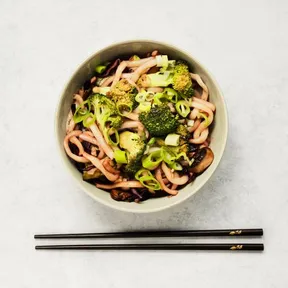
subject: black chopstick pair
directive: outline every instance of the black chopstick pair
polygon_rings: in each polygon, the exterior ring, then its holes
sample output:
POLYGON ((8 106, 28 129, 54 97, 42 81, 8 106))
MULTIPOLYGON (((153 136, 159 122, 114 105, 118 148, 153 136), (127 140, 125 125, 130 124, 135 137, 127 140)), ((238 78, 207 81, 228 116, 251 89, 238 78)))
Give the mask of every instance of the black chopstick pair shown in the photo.
MULTIPOLYGON (((242 236, 246 237, 263 236, 263 229, 256 228, 258 229, 238 229, 232 230, 228 229, 220 230, 197 230, 163 231, 140 231, 126 232, 104 233, 88 233, 66 234, 38 234, 34 235, 34 239, 87 239, 120 238, 135 238, 158 237, 227 237, 237 237, 242 236)), ((204 250, 252 251, 264 251, 264 244, 260 243, 231 243, 227 243, 184 244, 178 243, 180 244, 90 244, 68 245, 39 245, 35 246, 35 250, 204 250)))

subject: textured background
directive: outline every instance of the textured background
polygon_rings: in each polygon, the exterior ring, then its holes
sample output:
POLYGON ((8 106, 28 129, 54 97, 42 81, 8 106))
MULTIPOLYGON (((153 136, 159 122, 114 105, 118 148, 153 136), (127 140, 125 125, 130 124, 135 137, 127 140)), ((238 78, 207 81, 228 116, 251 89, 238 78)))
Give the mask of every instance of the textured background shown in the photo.
POLYGON ((193 287, 288 287, 287 268, 288 249, 287 245, 288 205, 287 183, 288 131, 287 127, 288 83, 287 31, 288 21, 288 1, 177 1, 169 4, 165 1, 68 1, 16 1, 0 0, 0 81, 1 85, 0 104, 0 150, 2 155, 0 165, 1 184, 0 217, 2 234, 0 238, 0 286, 4 288, 17 287, 37 288, 56 287, 193 287), (135 215, 113 211, 95 202, 74 186, 69 176, 64 171, 56 152, 53 127, 53 116, 60 92, 77 65, 98 49, 115 41, 128 40, 136 37, 167 41, 189 51, 213 73, 223 90, 228 105, 230 130, 226 153, 219 168, 205 188, 189 201, 170 210, 148 215, 135 215), (73 231, 112 231, 139 228, 198 228, 255 227, 264 227, 266 251, 262 254, 254 254, 162 252, 35 252, 33 234, 38 232, 73 231))

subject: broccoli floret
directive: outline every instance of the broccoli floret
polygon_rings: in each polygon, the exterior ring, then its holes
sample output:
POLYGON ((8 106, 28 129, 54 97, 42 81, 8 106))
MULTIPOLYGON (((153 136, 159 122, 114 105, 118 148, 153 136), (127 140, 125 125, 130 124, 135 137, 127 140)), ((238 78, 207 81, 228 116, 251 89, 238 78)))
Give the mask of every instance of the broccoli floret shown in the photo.
POLYGON ((101 94, 93 94, 95 95, 91 95, 88 99, 91 104, 93 107, 97 122, 98 122, 106 140, 107 140, 107 134, 110 127, 117 128, 119 128, 122 124, 122 118, 118 113, 116 107, 116 106, 112 100, 101 94))
POLYGON ((119 115, 113 115, 115 116, 110 116, 107 121, 107 122, 109 121, 110 122, 110 126, 117 129, 120 128, 123 123, 123 120, 121 116, 119 115))
POLYGON ((138 87, 156 87, 154 86, 166 87, 170 85, 184 97, 188 97, 193 95, 194 91, 192 87, 192 81, 190 75, 188 66, 185 62, 181 61, 177 61, 175 67, 171 67, 167 70, 163 72, 159 72, 150 74, 145 74, 140 77, 137 83, 138 87))
POLYGON ((110 92, 112 101, 115 103, 120 113, 126 110, 131 112, 132 110, 136 108, 137 104, 135 97, 137 95, 137 91, 136 87, 132 86, 126 79, 121 79, 110 92))
POLYGON ((194 92, 194 91, 192 87, 192 81, 190 75, 188 66, 185 62, 181 61, 177 61, 176 65, 174 69, 173 82, 173 88, 180 93, 185 97, 193 96, 194 92))
POLYGON ((98 94, 90 95, 88 99, 94 109, 96 114, 97 120, 101 120, 97 117, 98 115, 100 119, 101 118, 105 115, 109 114, 110 115, 117 115, 117 110, 115 104, 108 98, 104 95, 97 93, 98 94))
POLYGON ((144 142, 138 134, 133 132, 127 131, 123 131, 119 136, 119 143, 120 147, 126 150, 131 154, 136 154, 141 150, 144 145, 144 142))
POLYGON ((186 127, 182 124, 180 124, 177 128, 176 133, 184 137, 188 136, 189 133, 186 127))
POLYGON ((144 112, 140 113, 139 118, 139 119, 143 124, 150 134, 152 136, 166 136, 167 134, 175 132, 179 124, 176 117, 173 115, 168 106, 164 105, 154 105, 148 112, 144 112))
POLYGON ((180 124, 177 129, 176 132, 176 133, 180 135, 180 145, 181 145, 187 142, 190 137, 191 139, 191 135, 188 131, 186 127, 182 124, 180 124))
POLYGON ((120 137, 119 143, 120 147, 124 149, 128 152, 128 162, 124 169, 124 170, 127 174, 132 176, 141 168, 142 164, 141 159, 144 153, 146 148, 146 144, 145 143, 138 134, 128 131, 124 131, 126 132, 121 133, 119 139, 120 137))
POLYGON ((124 170, 128 175, 133 176, 137 173, 136 172, 140 170, 142 166, 142 164, 141 159, 143 155, 145 150, 141 150, 138 154, 134 155, 129 155, 128 157, 128 161, 127 165, 126 165, 124 170))

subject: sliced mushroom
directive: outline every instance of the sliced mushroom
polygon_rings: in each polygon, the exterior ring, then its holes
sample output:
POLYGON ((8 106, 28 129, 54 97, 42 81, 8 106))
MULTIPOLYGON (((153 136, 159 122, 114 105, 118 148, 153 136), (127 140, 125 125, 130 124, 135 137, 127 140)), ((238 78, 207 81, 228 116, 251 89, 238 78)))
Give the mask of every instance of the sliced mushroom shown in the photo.
POLYGON ((125 201, 130 202, 134 201, 135 197, 133 194, 125 191, 120 190, 112 189, 110 193, 110 194, 112 198, 113 199, 117 201, 125 201))
POLYGON ((206 168, 210 166, 214 159, 214 155, 211 149, 207 147, 203 147, 196 152, 193 157, 194 161, 191 167, 190 171, 198 174, 203 172, 206 168))
POLYGON ((82 177, 83 175, 83 180, 87 181, 90 180, 96 179, 102 176, 103 175, 100 170, 96 168, 93 168, 87 171, 83 171, 82 177))
POLYGON ((195 144, 189 143, 189 152, 195 152, 199 149, 199 145, 195 144))

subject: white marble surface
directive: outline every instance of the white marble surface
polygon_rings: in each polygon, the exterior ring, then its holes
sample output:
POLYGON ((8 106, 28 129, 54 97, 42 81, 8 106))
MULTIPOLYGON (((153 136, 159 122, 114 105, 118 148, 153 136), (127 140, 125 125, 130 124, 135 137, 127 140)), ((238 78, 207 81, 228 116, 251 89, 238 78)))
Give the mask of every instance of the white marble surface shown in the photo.
POLYGON ((287 126, 288 114, 288 61, 287 52, 288 2, 284 0, 268 1, 175 1, 168 6, 164 1, 75 1, 40 1, 32 0, 16 1, 0 0, 0 80, 1 84, 0 119, 0 149, 2 156, 0 164, 1 185, 0 214, 1 223, 0 252, 0 287, 6 288, 17 287, 37 288, 66 287, 203 287, 288 287, 287 266, 288 248, 287 244, 288 206, 287 180, 288 136, 287 126), (136 37, 168 41, 189 51, 212 71, 222 88, 227 101, 230 123, 229 139, 224 159, 214 177, 204 189, 189 201, 168 211, 149 215, 135 215, 113 211, 95 202, 74 186, 70 178, 63 170, 55 149, 53 121, 55 107, 64 84, 77 65, 96 50, 116 41, 131 39, 136 37), (112 231, 137 228, 198 228, 253 227, 264 226, 266 251, 262 254, 143 252, 64 252, 35 252, 33 234, 38 232, 71 231, 112 231))

